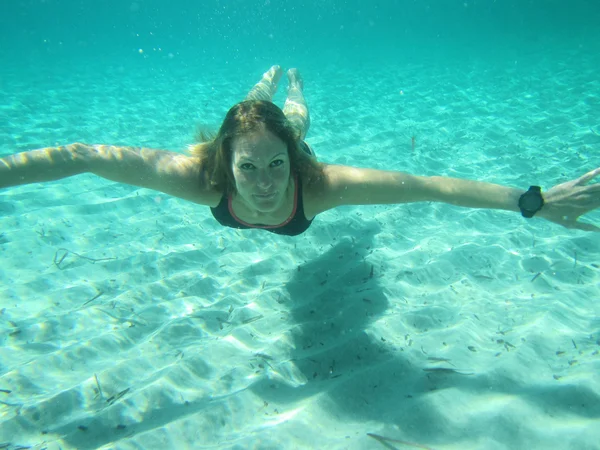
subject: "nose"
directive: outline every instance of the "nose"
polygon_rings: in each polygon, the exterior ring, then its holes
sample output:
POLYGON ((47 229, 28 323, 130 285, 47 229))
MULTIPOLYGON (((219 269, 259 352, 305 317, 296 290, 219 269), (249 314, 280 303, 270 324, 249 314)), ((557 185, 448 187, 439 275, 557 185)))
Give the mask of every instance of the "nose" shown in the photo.
POLYGON ((258 170, 258 175, 256 180, 257 184, 260 188, 263 188, 270 187, 272 183, 272 179, 267 170, 258 170))

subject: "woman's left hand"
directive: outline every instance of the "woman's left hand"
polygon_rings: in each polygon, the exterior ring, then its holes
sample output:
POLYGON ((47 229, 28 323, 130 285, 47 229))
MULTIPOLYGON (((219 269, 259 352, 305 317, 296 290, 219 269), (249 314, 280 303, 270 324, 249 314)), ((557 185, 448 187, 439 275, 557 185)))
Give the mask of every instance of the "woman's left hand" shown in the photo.
POLYGON ((571 229, 600 232, 600 227, 587 223, 579 222, 578 218, 588 212, 600 207, 600 183, 588 185, 591 180, 600 174, 600 168, 597 168, 576 179, 555 186, 543 193, 545 203, 543 207, 537 215, 545 219, 571 229))

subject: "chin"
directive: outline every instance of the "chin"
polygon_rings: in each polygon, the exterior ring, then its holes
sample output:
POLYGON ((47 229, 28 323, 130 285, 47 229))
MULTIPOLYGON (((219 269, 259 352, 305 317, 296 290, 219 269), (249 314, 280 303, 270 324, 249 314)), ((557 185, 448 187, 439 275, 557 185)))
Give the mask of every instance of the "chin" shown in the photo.
POLYGON ((279 203, 273 202, 271 204, 271 202, 267 204, 262 202, 256 202, 255 201, 254 206, 259 212, 265 213, 269 213, 277 210, 279 206, 279 203))
POLYGON ((277 210, 281 205, 281 199, 279 195, 271 199, 265 200, 261 200, 254 197, 252 202, 254 206, 258 211, 267 213, 268 212, 272 212, 277 210))

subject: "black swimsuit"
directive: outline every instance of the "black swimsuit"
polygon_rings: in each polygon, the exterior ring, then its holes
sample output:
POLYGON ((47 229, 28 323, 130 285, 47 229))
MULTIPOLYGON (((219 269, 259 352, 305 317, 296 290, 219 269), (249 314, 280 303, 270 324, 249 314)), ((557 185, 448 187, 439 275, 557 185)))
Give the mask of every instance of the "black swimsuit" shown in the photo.
POLYGON ((278 225, 250 224, 236 217, 231 204, 232 200, 224 195, 217 207, 211 209, 212 214, 221 225, 233 228, 242 229, 259 228, 276 234, 294 236, 298 235, 306 231, 312 222, 312 220, 307 220, 304 214, 302 188, 301 178, 295 175, 295 183, 294 204, 292 212, 286 221, 278 225))

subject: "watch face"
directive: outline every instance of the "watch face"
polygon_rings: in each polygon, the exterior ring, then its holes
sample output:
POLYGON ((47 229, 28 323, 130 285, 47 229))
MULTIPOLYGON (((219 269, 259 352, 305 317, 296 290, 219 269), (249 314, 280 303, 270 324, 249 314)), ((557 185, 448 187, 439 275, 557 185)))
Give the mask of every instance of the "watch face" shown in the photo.
POLYGON ((521 208, 530 211, 536 211, 540 209, 543 205, 543 201, 540 193, 528 192, 522 196, 520 204, 521 208))

